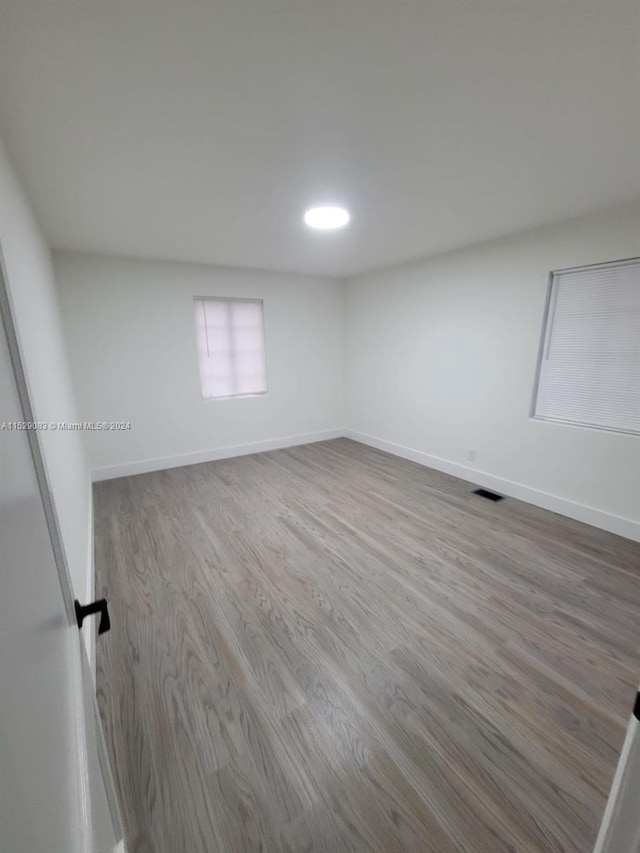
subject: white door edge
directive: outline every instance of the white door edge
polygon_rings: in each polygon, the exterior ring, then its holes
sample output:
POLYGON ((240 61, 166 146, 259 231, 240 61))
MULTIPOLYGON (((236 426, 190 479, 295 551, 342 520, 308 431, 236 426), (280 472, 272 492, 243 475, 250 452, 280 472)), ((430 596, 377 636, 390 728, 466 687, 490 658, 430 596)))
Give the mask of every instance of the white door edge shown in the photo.
MULTIPOLYGON (((78 641, 76 646, 78 657, 68 688, 74 699, 75 717, 73 721, 79 772, 78 787, 80 813, 78 817, 80 823, 79 836, 87 853, 93 853, 92 824, 84 692, 83 681, 87 673, 91 679, 92 710, 97 722, 96 730, 98 756, 115 836, 124 840, 123 823, 97 706, 95 687, 82 634, 77 628, 73 587, 56 508, 53 500, 47 469, 36 430, 26 430, 27 437, 52 548, 64 607, 69 624, 76 628, 78 641)), ((18 397, 24 419, 28 422, 34 422, 35 418, 31 402, 27 377, 24 370, 19 340, 15 325, 11 296, 6 280, 6 267, 3 253, 0 245, 0 321, 3 325, 18 397)), ((126 853, 125 842, 121 840, 122 850, 126 853)), ((93 569, 93 560, 89 563, 93 569)))
POLYGON ((594 853, 637 853, 640 848, 640 811, 639 807, 640 773, 640 723, 633 714, 630 719, 595 846, 594 853))

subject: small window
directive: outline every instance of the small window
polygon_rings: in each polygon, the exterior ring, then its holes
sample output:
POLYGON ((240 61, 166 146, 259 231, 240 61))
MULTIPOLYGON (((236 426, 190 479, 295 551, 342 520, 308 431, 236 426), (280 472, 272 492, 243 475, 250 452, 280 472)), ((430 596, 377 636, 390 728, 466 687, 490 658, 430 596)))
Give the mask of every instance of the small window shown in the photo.
POLYGON ((202 397, 206 399, 257 395, 266 393, 266 370, 264 336, 263 305, 262 300, 254 300, 196 297, 194 301, 196 332, 202 397))
POLYGON ((539 361, 532 415, 538 419, 633 434, 640 434, 640 259, 555 271, 551 276, 539 361))

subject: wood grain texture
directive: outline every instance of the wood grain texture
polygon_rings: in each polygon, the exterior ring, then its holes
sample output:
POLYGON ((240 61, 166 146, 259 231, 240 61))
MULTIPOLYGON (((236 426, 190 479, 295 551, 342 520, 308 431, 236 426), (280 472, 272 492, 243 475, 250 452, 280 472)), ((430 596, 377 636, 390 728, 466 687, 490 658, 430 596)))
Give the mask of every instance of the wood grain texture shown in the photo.
POLYGON ((640 545, 509 498, 495 505, 472 494, 470 484, 345 439, 333 441, 104 482, 95 486, 97 594, 109 598, 113 628, 98 641, 98 696, 123 807, 130 853, 292 853, 570 851, 592 850, 639 676, 640 545))

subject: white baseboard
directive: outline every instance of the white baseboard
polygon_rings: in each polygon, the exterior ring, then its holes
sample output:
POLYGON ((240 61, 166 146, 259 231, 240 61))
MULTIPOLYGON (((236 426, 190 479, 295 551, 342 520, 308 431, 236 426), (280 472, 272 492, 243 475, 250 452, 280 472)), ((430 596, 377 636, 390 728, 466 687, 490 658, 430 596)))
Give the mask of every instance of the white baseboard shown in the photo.
POLYGON ((618 516, 503 478, 370 435, 347 429, 344 434, 347 438, 451 475, 478 485, 518 499, 630 539, 636 541, 640 541, 640 523, 628 518, 618 516))
POLYGON ((94 468, 92 472, 92 480, 95 482, 156 471, 185 466, 290 447, 343 437, 346 432, 342 429, 332 429, 324 431, 277 438, 257 442, 199 451, 165 457, 146 459, 117 465, 94 468))
POLYGON ((289 436, 262 441, 170 456, 147 459, 111 466, 94 468, 91 476, 94 482, 173 468, 317 442, 341 437, 345 437, 473 483, 636 541, 640 541, 640 523, 630 519, 614 515, 601 510, 457 463, 380 438, 349 429, 333 429, 325 431, 289 436))

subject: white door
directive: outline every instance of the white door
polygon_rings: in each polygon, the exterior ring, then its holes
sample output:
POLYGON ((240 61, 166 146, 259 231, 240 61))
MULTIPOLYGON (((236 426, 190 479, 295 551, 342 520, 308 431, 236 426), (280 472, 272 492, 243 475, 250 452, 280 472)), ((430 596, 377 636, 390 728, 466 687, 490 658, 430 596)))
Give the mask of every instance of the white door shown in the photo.
POLYGON ((640 693, 639 691, 634 710, 629 722, 625 739, 595 848, 594 853, 639 853, 640 849, 640 693))
POLYGON ((31 413, 4 282, 0 275, 0 515, 0 853, 109 853, 124 849, 118 807, 106 757, 91 675, 76 619, 69 576, 36 433, 5 428, 1 425, 30 420, 31 413))

